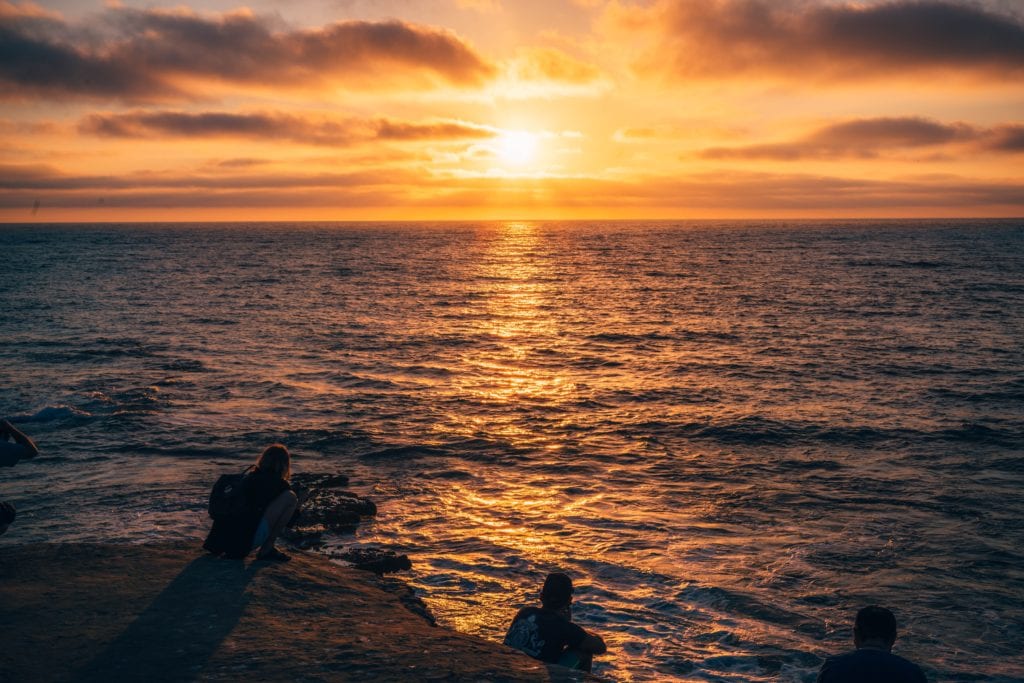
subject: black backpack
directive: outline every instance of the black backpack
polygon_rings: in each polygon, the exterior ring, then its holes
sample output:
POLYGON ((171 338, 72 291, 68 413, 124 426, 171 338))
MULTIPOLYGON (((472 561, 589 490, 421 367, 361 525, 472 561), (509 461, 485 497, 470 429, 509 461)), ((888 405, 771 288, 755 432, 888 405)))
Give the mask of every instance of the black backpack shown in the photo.
POLYGON ((234 519, 244 516, 248 510, 248 505, 244 492, 244 480, 247 474, 255 468, 251 467, 238 474, 225 474, 220 476, 212 488, 209 500, 208 510, 209 516, 215 520, 234 519))

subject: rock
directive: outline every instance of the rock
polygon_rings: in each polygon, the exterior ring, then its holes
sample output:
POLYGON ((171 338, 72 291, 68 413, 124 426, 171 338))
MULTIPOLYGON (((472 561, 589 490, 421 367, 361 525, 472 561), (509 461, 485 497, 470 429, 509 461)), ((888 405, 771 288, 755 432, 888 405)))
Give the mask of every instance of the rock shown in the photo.
POLYGON ((298 486, 311 489, 322 488, 341 488, 349 485, 349 476, 342 474, 310 473, 297 473, 291 477, 292 484, 298 486))
POLYGON ((450 681, 497 681, 509 683, 572 680, 555 676, 544 664, 500 644, 448 630, 411 614, 413 591, 396 580, 337 566, 318 556, 297 552, 287 564, 231 562, 200 556, 192 541, 181 545, 5 545, 0 556, 0 621, 5 626, 0 654, 0 681, 113 681, 396 681, 423 680, 409 672, 440 672, 450 681))
POLYGON ((392 573, 411 569, 412 564, 407 555, 399 555, 393 551, 370 548, 350 548, 340 553, 331 554, 333 558, 342 560, 349 563, 357 569, 373 572, 380 576, 386 573, 392 573))
POLYGON ((295 487, 308 489, 310 493, 300 513, 295 520, 291 534, 302 547, 311 547, 306 543, 319 544, 319 539, 316 527, 324 527, 319 532, 351 533, 355 531, 362 517, 375 515, 378 510, 374 502, 351 492, 336 490, 349 482, 348 477, 341 474, 301 473, 292 476, 292 482, 295 487))
POLYGON ((327 529, 322 526, 319 525, 315 526, 297 526, 285 529, 281 536, 292 545, 301 549, 318 548, 323 545, 322 535, 327 529))

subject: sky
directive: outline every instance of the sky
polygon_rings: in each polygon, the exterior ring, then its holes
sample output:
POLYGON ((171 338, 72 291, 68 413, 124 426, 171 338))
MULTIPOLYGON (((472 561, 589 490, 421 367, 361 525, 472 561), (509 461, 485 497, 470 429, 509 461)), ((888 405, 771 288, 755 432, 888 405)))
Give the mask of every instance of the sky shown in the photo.
POLYGON ((192 0, 188 3, 0 0, 0 221, 659 219, 1024 216, 1024 3, 1016 0, 367 0, 192 0))

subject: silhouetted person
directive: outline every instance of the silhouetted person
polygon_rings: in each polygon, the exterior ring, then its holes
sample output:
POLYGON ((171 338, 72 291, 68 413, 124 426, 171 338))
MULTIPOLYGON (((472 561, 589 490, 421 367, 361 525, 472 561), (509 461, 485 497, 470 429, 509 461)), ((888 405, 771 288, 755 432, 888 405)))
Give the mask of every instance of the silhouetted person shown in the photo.
POLYGON ((0 466, 14 466, 20 460, 33 458, 39 453, 38 449, 31 439, 6 420, 0 420, 0 459, 0 466))
POLYGON ((854 627, 854 642, 856 649, 850 653, 828 658, 822 666, 817 679, 818 683, 926 683, 926 677, 917 665, 890 652, 897 637, 896 619, 891 611, 882 607, 871 606, 861 609, 857 614, 854 627))
POLYGON ((247 509, 240 517, 228 520, 215 520, 203 547, 213 554, 225 553, 228 557, 243 558, 257 548, 257 560, 287 562, 291 557, 275 548, 276 540, 307 495, 303 492, 300 498, 292 489, 290 482, 290 454, 283 444, 273 444, 265 449, 258 459, 255 467, 245 475, 242 486, 247 509))
POLYGON ((0 505, 0 535, 4 534, 11 523, 13 523, 16 517, 16 511, 13 505, 3 501, 0 505))
MULTIPOLYGON (((35 444, 29 437, 5 420, 0 420, 0 466, 12 467, 21 460, 35 457, 39 451, 35 444)), ((4 533, 16 517, 16 511, 13 504, 2 502, 0 506, 0 536, 4 533)))
POLYGON ((590 671, 593 656, 605 653, 607 648, 603 640, 598 636, 591 634, 572 622, 571 608, 573 587, 570 577, 562 573, 552 573, 547 576, 540 595, 541 607, 525 607, 518 612, 509 628, 504 640, 504 644, 545 662, 590 671))

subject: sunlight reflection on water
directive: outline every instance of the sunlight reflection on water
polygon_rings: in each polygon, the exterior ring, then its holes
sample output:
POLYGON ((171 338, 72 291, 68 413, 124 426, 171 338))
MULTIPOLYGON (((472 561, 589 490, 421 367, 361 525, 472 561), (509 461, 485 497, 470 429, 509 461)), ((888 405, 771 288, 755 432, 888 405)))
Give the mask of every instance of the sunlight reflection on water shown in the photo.
POLYGON ((0 244, 11 257, 0 283, 10 310, 0 351, 0 415, 18 417, 43 446, 47 457, 3 473, 3 497, 19 505, 18 523, 0 544, 46 540, 195 538, 203 532, 205 496, 216 474, 242 468, 265 443, 282 439, 296 452, 296 471, 343 470, 381 505, 354 540, 411 553, 415 567, 409 578, 444 623, 499 641, 515 609, 534 600, 545 571, 567 570, 577 582, 576 619, 605 636, 613 650, 597 670, 618 680, 812 680, 823 655, 847 649, 849 619, 857 606, 877 600, 896 607, 904 631, 898 647, 942 680, 982 672, 990 681, 1024 679, 1017 655, 1024 642, 1022 527, 1024 357, 1024 234, 1016 223, 789 225, 550 224, 523 222, 486 225, 0 228, 0 244))

